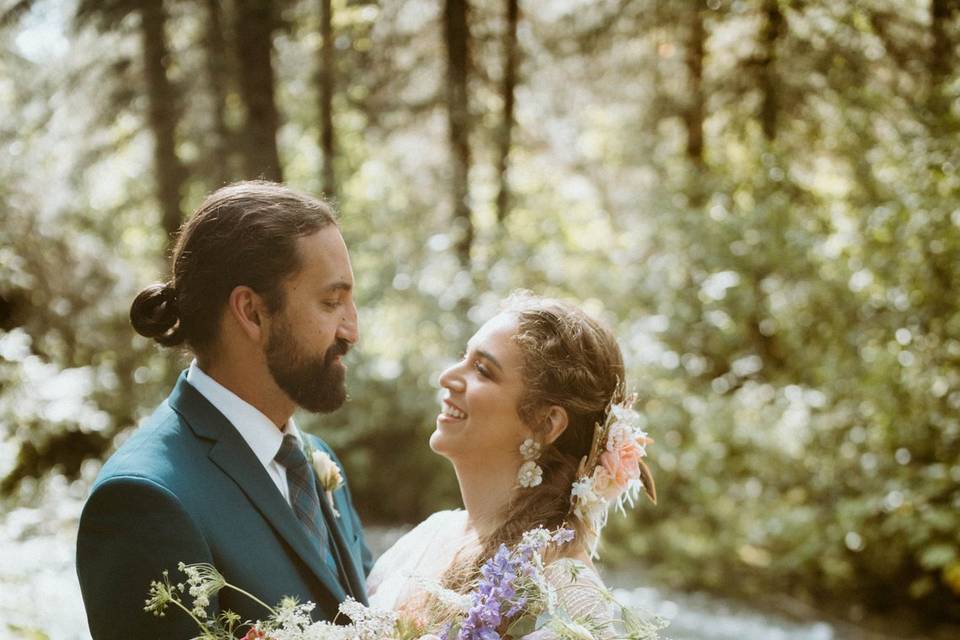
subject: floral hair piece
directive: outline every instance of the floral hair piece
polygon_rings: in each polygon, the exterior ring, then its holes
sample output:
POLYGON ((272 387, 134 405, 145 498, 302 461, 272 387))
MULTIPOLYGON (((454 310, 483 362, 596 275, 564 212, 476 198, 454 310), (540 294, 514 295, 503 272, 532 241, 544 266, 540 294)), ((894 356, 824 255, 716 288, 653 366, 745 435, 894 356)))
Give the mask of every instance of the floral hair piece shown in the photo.
POLYGON ((636 394, 631 394, 623 402, 609 404, 602 423, 596 423, 590 453, 582 459, 571 492, 571 509, 573 517, 583 522, 586 526, 591 557, 596 557, 600 533, 607 521, 609 507, 613 505, 625 514, 625 505, 633 506, 641 490, 656 504, 656 492, 652 474, 642 459, 646 456, 646 447, 654 442, 643 429, 645 420, 633 407, 637 398, 636 394))

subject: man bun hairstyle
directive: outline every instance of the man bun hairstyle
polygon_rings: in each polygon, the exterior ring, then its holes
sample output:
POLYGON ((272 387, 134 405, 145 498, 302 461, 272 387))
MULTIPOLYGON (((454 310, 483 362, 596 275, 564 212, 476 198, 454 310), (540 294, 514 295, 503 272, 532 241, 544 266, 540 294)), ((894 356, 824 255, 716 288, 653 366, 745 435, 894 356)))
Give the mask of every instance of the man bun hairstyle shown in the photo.
POLYGON ((135 330, 143 336, 154 339, 163 346, 175 346, 183 342, 182 333, 179 329, 179 311, 177 307, 176 291, 169 282, 165 284, 153 284, 143 289, 135 299, 131 306, 130 319, 135 330))
POLYGON ((143 289, 133 301, 130 312, 131 323, 137 332, 165 346, 188 345, 195 353, 207 350, 215 341, 219 321, 230 294, 236 286, 246 285, 264 297, 271 313, 281 309, 284 304, 282 281, 299 270, 301 263, 296 241, 336 223, 335 213, 326 202, 277 183, 265 181, 244 181, 223 187, 206 198, 194 215, 182 227, 172 254, 171 279, 165 284, 153 284, 143 289))

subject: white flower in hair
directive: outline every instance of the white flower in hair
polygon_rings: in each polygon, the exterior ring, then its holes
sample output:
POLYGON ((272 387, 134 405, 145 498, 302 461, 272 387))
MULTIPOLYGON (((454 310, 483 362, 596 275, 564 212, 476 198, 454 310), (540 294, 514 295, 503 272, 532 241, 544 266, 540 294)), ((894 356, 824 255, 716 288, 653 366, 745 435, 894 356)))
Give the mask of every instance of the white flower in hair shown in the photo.
POLYGON ((606 505, 604 499, 594 491, 594 482, 592 478, 583 478, 574 482, 571 493, 575 507, 574 514, 580 519, 585 522, 591 522, 598 509, 605 509, 606 505))

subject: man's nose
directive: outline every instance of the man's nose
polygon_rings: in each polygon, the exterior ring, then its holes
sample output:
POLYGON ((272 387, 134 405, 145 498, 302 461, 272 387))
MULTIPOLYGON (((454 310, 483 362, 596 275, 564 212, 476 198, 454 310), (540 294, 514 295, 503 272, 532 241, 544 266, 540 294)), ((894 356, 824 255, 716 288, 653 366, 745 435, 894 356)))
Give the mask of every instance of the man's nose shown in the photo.
POLYGON ((358 312, 355 304, 351 302, 345 316, 342 319, 338 328, 337 336, 354 345, 359 340, 358 312))

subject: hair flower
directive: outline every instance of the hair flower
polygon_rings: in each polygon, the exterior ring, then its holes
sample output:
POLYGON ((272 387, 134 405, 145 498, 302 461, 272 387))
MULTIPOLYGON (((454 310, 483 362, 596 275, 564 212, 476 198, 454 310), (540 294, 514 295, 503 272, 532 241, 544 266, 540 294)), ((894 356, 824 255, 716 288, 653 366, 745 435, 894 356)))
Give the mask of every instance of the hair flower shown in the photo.
POLYGON ((609 507, 614 506, 623 512, 625 503, 631 506, 642 489, 655 504, 656 498, 652 475, 642 460, 646 455, 646 447, 653 442, 644 430, 646 420, 632 408, 637 397, 632 394, 622 402, 609 404, 604 420, 595 424, 593 444, 589 454, 583 459, 571 492, 572 514, 585 524, 589 533, 591 555, 595 555, 601 529, 606 524, 609 507))

